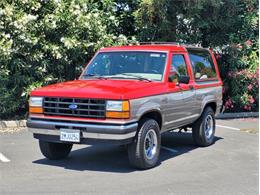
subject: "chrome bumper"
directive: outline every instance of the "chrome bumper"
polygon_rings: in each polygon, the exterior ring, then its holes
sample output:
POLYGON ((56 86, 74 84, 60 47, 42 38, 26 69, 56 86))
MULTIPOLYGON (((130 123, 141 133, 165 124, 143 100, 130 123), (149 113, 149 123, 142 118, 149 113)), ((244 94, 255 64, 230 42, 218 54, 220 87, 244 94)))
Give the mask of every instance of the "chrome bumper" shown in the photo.
POLYGON ((81 138, 93 139, 110 140, 123 140, 127 139, 132 138, 135 136, 137 129, 138 124, 137 123, 133 123, 124 125, 117 125, 101 124, 79 123, 63 122, 53 121, 35 120, 29 119, 28 118, 27 123, 28 130, 34 134, 49 135, 59 136, 60 134, 60 128, 79 129, 81 132, 81 138))

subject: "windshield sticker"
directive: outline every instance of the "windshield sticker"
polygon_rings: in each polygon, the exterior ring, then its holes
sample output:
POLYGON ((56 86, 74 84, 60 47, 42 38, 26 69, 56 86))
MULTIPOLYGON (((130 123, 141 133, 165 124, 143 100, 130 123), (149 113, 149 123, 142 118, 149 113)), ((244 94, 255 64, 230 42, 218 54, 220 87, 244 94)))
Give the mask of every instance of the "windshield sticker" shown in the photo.
POLYGON ((152 53, 151 52, 150 57, 160 57, 161 55, 156 53, 152 53))

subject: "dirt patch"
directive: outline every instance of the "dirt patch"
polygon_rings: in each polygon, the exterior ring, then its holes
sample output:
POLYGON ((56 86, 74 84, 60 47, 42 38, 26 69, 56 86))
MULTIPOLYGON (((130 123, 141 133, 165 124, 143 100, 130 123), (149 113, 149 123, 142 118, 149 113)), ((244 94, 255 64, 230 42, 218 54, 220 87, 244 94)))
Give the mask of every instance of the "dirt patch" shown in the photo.
POLYGON ((22 131, 26 131, 26 128, 24 127, 19 127, 15 128, 0 128, 0 134, 7 133, 12 133, 10 134, 14 133, 17 133, 22 131))
POLYGON ((251 129, 241 129, 239 130, 245 132, 249 133, 258 134, 259 133, 259 129, 253 128, 251 129))

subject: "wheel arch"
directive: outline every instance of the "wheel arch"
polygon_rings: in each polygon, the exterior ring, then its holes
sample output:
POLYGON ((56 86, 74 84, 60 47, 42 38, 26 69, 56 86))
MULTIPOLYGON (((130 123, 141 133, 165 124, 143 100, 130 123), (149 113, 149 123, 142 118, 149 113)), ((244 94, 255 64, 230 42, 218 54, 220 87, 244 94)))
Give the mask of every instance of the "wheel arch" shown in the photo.
POLYGON ((214 101, 210 101, 212 102, 207 102, 204 106, 201 113, 202 114, 206 107, 211 107, 213 109, 214 113, 216 113, 217 107, 217 103, 214 101))
POLYGON ((161 112, 158 110, 153 109, 155 110, 151 110, 144 112, 146 113, 143 113, 139 119, 139 121, 140 121, 145 118, 150 118, 156 120, 161 130, 162 127, 163 119, 161 112))

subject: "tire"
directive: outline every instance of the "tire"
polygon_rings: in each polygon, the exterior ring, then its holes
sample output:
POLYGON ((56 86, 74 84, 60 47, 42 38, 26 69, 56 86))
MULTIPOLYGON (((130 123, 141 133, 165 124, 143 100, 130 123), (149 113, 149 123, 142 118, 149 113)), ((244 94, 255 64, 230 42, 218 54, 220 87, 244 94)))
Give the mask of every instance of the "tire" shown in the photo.
POLYGON ((128 155, 130 163, 133 167, 140 169, 148 169, 154 167, 158 162, 160 151, 161 138, 159 125, 158 124, 155 120, 147 118, 141 120, 139 124, 138 130, 134 140, 131 144, 128 145, 128 155))
POLYGON ((59 143, 47 142, 39 140, 39 144, 41 152, 45 157, 51 160, 58 160, 66 158, 69 154, 72 148, 73 144, 59 143))
POLYGON ((213 144, 214 143, 215 133, 215 114, 212 108, 210 107, 206 107, 203 112, 201 116, 192 126, 192 133, 193 139, 196 145, 201 147, 205 147, 213 144))

